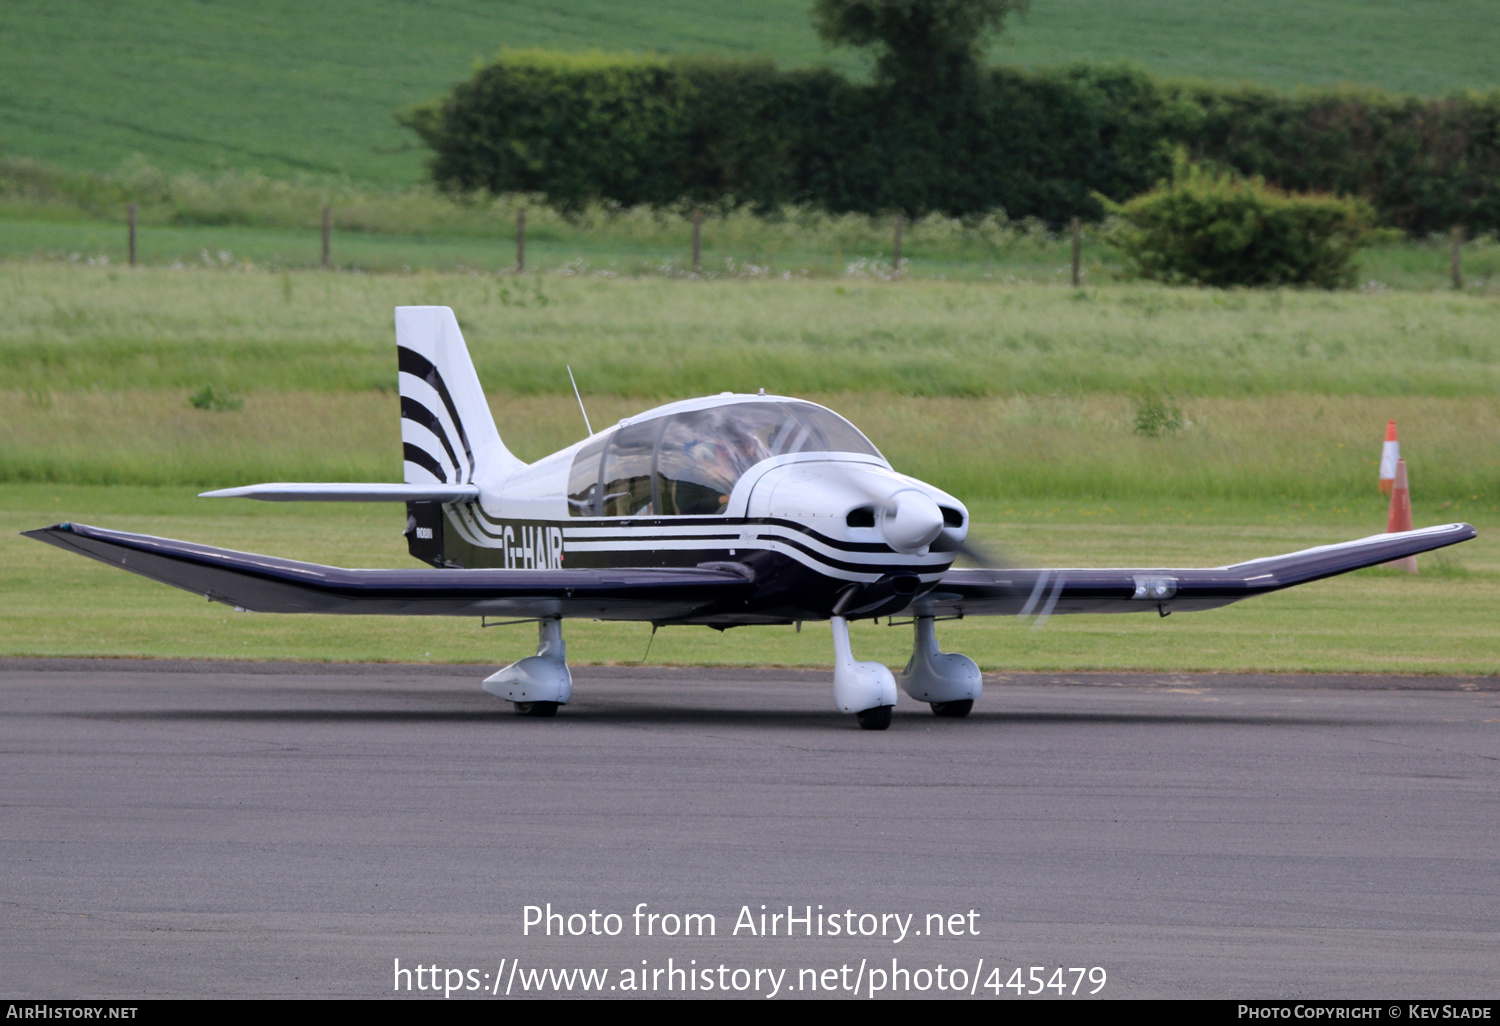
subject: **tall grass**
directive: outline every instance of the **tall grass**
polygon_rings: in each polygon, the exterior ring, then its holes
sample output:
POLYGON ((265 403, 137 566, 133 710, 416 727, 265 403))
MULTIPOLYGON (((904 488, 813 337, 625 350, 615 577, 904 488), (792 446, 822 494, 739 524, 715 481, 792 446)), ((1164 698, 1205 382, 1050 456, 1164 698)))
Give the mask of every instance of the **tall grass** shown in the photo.
POLYGON ((575 275, 368 275, 93 268, 15 262, 0 265, 0 381, 21 391, 224 387, 239 391, 392 389, 395 378, 391 308, 401 304, 445 304, 458 313, 485 387, 523 395, 566 393, 569 363, 586 393, 653 399, 758 388, 793 394, 880 391, 922 396, 994 396, 1156 391, 1182 396, 1261 395, 1288 392, 1405 396, 1493 396, 1500 387, 1500 337, 1494 330, 1496 299, 1454 294, 1381 293, 1229 292, 1133 285, 1081 289, 933 282, 615 279, 575 275))
MULTIPOLYGON (((1182 399, 1183 428, 1157 438, 1135 432, 1137 397, 1102 395, 959 399, 847 393, 809 396, 848 416, 870 436, 897 468, 942 486, 962 498, 1025 505, 1038 496, 1107 501, 1238 500, 1369 502, 1375 495, 1379 446, 1388 417, 1400 422, 1418 507, 1434 517, 1441 502, 1463 509, 1500 509, 1500 400, 1345 397, 1298 395, 1182 399)), ((258 392, 247 395, 242 409, 222 411, 196 409, 184 391, 0 393, 1 424, 9 442, 0 453, 0 481, 215 487, 269 480, 400 480, 399 416, 394 396, 375 393, 258 392)), ((572 396, 527 396, 492 394, 495 417, 507 444, 525 459, 535 459, 582 438, 583 426, 572 396)), ((599 424, 641 411, 642 403, 620 397, 589 397, 590 416, 599 424)))

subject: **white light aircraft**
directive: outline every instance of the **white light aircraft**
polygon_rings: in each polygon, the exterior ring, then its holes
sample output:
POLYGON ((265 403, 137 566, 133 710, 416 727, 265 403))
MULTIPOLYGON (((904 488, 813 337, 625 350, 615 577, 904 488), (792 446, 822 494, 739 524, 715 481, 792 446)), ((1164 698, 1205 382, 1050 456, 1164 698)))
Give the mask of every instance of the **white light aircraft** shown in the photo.
POLYGON ((622 421, 536 463, 526 464, 506 450, 454 316, 448 307, 400 307, 395 315, 405 484, 261 484, 204 494, 269 500, 386 501, 406 503, 408 551, 433 569, 342 569, 67 523, 26 533, 30 536, 242 609, 264 612, 471 616, 537 621, 538 651, 488 677, 482 687, 529 716, 550 716, 572 696, 560 621, 578 617, 719 628, 832 621, 834 703, 868 729, 886 729, 900 688, 941 716, 963 717, 982 693, 981 673, 971 658, 938 650, 934 622, 968 616, 1201 610, 1471 539, 1475 528, 1462 523, 1376 536, 1213 569, 954 569, 955 557, 968 554, 969 513, 957 497, 895 470, 856 427, 823 406, 790 397, 729 393, 672 403, 622 421), (911 660, 898 676, 880 663, 856 661, 850 647, 849 619, 910 615, 916 635, 911 660))

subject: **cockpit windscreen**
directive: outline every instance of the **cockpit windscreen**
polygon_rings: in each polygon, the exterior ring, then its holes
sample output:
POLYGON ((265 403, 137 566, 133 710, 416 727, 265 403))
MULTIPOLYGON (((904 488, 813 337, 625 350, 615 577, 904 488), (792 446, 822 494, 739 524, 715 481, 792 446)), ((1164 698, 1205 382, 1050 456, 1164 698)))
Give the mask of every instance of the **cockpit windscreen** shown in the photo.
POLYGON ((850 423, 832 412, 809 403, 764 401, 727 404, 632 424, 578 451, 569 482, 569 509, 572 516, 712 515, 723 512, 736 482, 754 465, 777 456, 796 453, 847 452, 880 457, 878 450, 850 423))

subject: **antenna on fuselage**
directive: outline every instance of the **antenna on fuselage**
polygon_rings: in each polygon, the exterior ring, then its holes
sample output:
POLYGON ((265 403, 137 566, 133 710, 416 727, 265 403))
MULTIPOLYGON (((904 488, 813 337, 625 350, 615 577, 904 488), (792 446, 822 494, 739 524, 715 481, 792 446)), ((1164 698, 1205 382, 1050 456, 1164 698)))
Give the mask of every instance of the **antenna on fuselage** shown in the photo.
POLYGON ((577 384, 570 366, 568 364, 567 369, 584 421, 589 435, 593 434, 591 427, 577 384))

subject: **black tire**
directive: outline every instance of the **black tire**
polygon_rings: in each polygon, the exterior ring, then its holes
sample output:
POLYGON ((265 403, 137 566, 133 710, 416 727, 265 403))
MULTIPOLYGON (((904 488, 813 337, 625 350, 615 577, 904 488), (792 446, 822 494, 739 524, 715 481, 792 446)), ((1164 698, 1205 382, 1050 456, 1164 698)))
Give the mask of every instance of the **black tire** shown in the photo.
POLYGON ((934 702, 929 704, 935 716, 947 718, 964 718, 971 712, 974 703, 972 699, 944 702, 934 702))
POLYGON ((514 703, 515 712, 519 715, 540 718, 552 717, 556 715, 560 703, 554 702, 539 701, 535 702, 518 702, 514 703))
POLYGON ((866 730, 885 730, 891 726, 893 706, 879 706, 858 712, 856 716, 859 726, 866 730))

